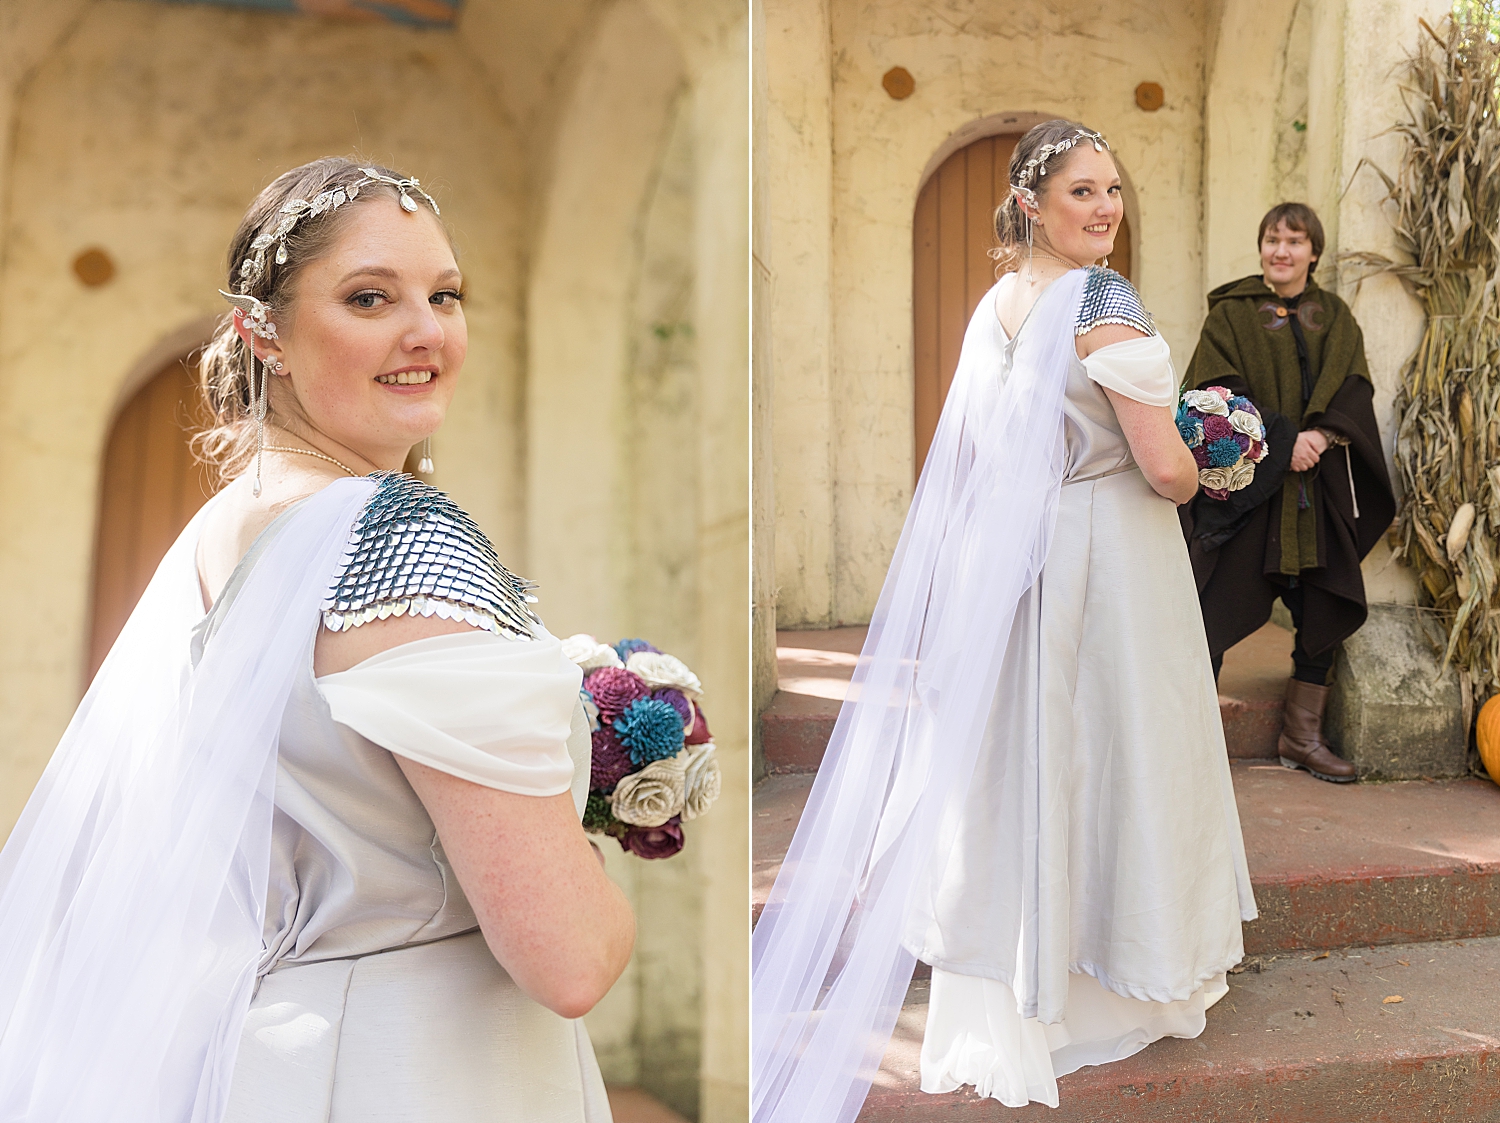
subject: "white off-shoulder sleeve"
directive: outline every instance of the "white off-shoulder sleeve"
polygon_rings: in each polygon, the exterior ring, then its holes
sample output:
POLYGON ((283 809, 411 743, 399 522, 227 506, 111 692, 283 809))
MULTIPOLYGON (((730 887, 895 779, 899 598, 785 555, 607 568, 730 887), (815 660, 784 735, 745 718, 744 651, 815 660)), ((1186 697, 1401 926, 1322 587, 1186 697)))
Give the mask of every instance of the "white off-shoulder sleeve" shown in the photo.
POLYGON ((1173 368, 1169 347, 1159 335, 1130 339, 1100 348, 1082 360, 1088 377, 1102 386, 1141 403, 1154 406, 1176 406, 1178 378, 1173 368))
POLYGON ((397 646, 344 671, 317 679, 334 719, 395 754, 483 786, 524 795, 549 796, 571 791, 575 768, 568 748, 582 677, 578 667, 562 655, 560 641, 546 633, 539 640, 518 640, 477 631, 429 638, 397 646))

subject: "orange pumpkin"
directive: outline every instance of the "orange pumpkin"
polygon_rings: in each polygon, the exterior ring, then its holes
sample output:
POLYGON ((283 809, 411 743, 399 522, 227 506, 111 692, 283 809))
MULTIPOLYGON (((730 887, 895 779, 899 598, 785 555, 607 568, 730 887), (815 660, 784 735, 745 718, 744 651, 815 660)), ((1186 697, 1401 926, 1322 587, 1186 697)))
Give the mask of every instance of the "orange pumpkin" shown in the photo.
POLYGON ((1493 781, 1500 785, 1500 694, 1492 697, 1481 707, 1476 724, 1476 735, 1479 753, 1486 770, 1493 781))

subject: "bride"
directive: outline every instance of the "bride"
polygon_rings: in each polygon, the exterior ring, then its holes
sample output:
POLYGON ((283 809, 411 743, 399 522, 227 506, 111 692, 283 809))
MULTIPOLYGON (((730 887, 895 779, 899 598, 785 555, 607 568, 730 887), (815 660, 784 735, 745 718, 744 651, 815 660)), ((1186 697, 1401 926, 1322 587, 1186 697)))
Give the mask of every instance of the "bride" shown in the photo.
POLYGON ((437 205, 416 181, 389 170, 330 157, 284 173, 253 202, 230 245, 230 316, 201 359, 203 387, 215 419, 200 446, 228 483, 172 546, 77 712, 0 858, 0 1120, 282 1123, 517 1119, 561 1123, 608 1121, 609 1106, 581 1017, 615 982, 630 955, 635 923, 623 894, 607 879, 579 823, 589 775, 589 737, 578 671, 532 611, 528 584, 506 571, 477 525, 442 493, 399 472, 409 450, 441 425, 466 356, 462 280, 437 205))
POLYGON ((1242 951, 1241 922, 1255 915, 1204 631, 1175 507, 1197 492, 1197 467, 1173 424, 1177 382, 1166 346, 1127 280, 1091 263, 1109 254, 1123 214, 1119 177, 1104 138, 1070 120, 1035 126, 1017 145, 996 227, 1008 272, 980 302, 967 331, 958 370, 846 702, 786 861, 754 936, 753 1098, 756 1121, 852 1121, 879 1064, 917 959, 932 964, 931 1000, 921 1057, 922 1090, 942 1093, 967 1084, 1009 1106, 1058 1102, 1057 1076, 1127 1056, 1163 1036, 1196 1037, 1242 951))

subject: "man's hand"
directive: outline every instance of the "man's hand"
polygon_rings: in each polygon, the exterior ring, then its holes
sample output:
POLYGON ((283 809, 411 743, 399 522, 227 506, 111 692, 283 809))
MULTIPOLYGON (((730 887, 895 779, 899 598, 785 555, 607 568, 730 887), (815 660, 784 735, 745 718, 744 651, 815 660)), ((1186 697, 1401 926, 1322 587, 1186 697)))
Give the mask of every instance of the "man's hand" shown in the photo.
POLYGON ((1329 442, 1322 432, 1312 428, 1298 433, 1290 463, 1290 470, 1298 472, 1305 472, 1317 465, 1321 456, 1329 446, 1329 442))

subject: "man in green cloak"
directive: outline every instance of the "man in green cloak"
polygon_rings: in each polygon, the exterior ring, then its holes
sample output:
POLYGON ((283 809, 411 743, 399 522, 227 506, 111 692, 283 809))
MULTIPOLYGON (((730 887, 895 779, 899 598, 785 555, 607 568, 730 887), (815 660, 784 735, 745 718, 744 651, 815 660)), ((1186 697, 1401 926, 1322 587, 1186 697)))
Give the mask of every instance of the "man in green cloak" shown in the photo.
POLYGON ((1209 312, 1185 379, 1187 389, 1219 385, 1253 400, 1267 425, 1267 453, 1250 485, 1221 501, 1201 493, 1183 511, 1215 675, 1226 650, 1267 622, 1275 599, 1280 596, 1295 623, 1294 674, 1288 685, 1279 753, 1283 764, 1338 783, 1355 779, 1355 767, 1332 752, 1321 732, 1328 677, 1338 644, 1362 625, 1367 613, 1360 563, 1394 519, 1395 503, 1373 408, 1373 393, 1360 329, 1346 303, 1311 280, 1325 235, 1316 213, 1301 203, 1282 203, 1265 214, 1259 232, 1262 272, 1221 286, 1208 294, 1209 312))

